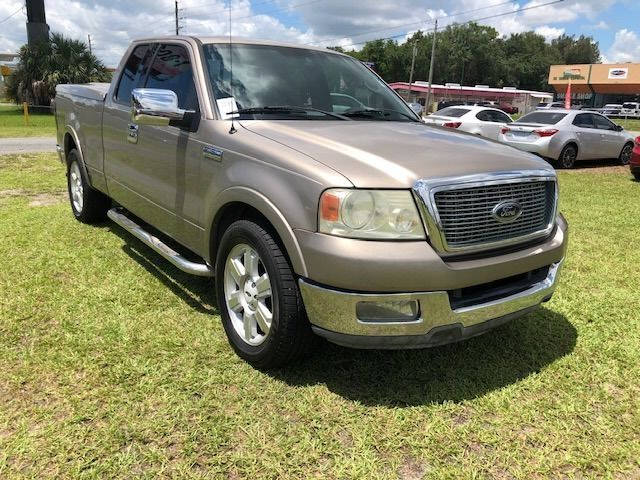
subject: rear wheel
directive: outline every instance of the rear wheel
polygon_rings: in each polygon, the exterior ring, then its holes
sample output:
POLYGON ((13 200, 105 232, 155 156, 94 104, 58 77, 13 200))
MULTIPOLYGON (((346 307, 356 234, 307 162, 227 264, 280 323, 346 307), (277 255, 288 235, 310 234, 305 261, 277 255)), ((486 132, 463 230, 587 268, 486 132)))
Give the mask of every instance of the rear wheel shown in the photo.
POLYGON ((90 224, 102 221, 106 218, 106 213, 111 205, 111 200, 104 194, 92 188, 81 165, 80 155, 76 149, 69 150, 67 158, 67 180, 68 192, 72 211, 76 219, 84 223, 90 224))
POLYGON ((271 368, 281 366, 300 357, 310 349, 313 337, 294 274, 286 257, 270 232, 260 224, 249 220, 239 220, 230 225, 222 237, 216 260, 216 294, 224 328, 230 343, 239 356, 257 368, 271 368))
POLYGON ((623 165, 627 165, 631 162, 630 161, 632 155, 633 145, 632 143, 627 143, 623 148, 620 154, 618 159, 620 164, 623 165))
POLYGON ((562 150, 559 157, 558 161, 558 165, 562 168, 566 169, 570 169, 574 167, 577 157, 577 149, 574 145, 570 144, 565 146, 562 150))

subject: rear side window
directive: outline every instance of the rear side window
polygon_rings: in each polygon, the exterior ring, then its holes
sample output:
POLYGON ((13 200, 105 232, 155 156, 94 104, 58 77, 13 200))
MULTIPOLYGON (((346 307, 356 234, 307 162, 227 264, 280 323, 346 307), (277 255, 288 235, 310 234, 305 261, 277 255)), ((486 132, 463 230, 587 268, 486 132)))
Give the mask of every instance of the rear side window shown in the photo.
POLYGON ((149 63, 150 55, 152 50, 149 45, 139 45, 133 50, 124 67, 118 86, 115 97, 118 103, 129 105, 131 101, 131 93, 133 89, 140 85, 140 77, 144 69, 145 63, 149 63))
POLYGON ((186 48, 179 45, 163 44, 158 48, 152 64, 150 68, 146 83, 144 88, 150 88, 170 90, 176 93, 178 100, 178 104, 180 108, 190 110, 198 110, 198 101, 195 86, 190 58, 186 48))
POLYGON ((515 123, 535 123, 539 124, 552 125, 556 124, 566 117, 567 113, 553 112, 532 112, 518 119, 515 123))
POLYGON ((574 118, 573 125, 574 125, 581 128, 594 128, 593 117, 593 115, 589 114, 579 114, 574 118))
POLYGON ((435 115, 439 115, 453 117, 460 117, 469 112, 470 111, 469 109, 453 107, 448 107, 443 109, 436 112, 435 115))

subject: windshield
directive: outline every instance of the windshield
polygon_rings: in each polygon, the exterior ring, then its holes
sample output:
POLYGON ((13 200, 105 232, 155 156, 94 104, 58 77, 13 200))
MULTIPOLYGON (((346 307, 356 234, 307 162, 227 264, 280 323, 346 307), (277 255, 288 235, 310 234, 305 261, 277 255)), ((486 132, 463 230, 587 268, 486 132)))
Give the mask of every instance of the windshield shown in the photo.
POLYGON ((623 103, 623 108, 630 109, 636 109, 638 106, 638 104, 634 103, 625 103, 624 105, 623 103))
POLYGON ((434 115, 442 116, 455 117, 460 117, 469 112, 470 110, 469 109, 452 107, 448 107, 434 113, 434 115))
POLYGON ((417 116, 389 87, 365 66, 353 58, 328 52, 298 48, 265 45, 233 44, 231 57, 229 44, 209 44, 203 46, 207 72, 222 118, 230 118, 229 113, 236 110, 240 119, 360 120, 418 121, 417 116), (231 59, 233 63, 233 85, 231 89, 231 59))
POLYGON ((513 123, 532 123, 550 125, 556 124, 566 117, 567 113, 551 112, 532 112, 522 117, 513 123))

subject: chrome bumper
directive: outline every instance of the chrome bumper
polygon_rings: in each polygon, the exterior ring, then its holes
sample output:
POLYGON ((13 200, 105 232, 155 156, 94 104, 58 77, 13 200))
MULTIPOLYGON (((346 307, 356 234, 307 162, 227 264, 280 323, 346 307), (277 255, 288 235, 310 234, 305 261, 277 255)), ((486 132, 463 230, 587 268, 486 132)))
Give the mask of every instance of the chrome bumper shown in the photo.
POLYGON ((493 301, 457 309, 451 308, 447 291, 382 294, 354 293, 334 290, 299 280, 301 292, 309 319, 315 332, 335 343, 356 348, 419 348, 449 343, 474 336, 514 318, 526 314, 543 302, 549 299, 554 292, 562 264, 562 260, 550 266, 547 277, 522 292, 493 301), (390 302, 411 300, 418 301, 420 314, 416 320, 404 322, 363 322, 356 317, 356 306, 358 302, 390 302))

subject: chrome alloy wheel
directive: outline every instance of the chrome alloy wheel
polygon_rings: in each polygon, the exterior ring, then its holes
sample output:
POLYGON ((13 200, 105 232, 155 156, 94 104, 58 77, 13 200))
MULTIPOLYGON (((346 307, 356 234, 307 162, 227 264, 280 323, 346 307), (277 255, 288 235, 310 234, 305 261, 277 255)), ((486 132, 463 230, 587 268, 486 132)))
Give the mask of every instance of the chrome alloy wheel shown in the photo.
POLYGON ((70 165, 69 176, 69 182, 70 188, 71 198, 74 208, 76 212, 81 213, 83 208, 83 191, 82 178, 80 170, 78 163, 75 161, 70 165))
POLYGON ((273 304, 270 280, 265 267, 256 250, 246 244, 238 244, 229 252, 224 268, 224 291, 227 310, 236 333, 249 345, 257 346, 265 342, 271 328, 273 317, 273 304))

